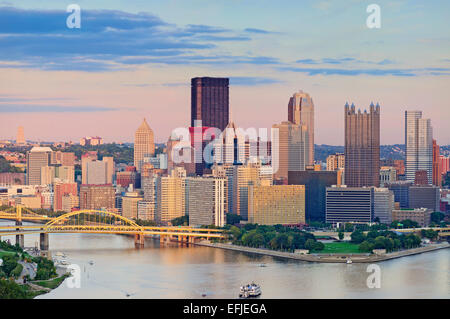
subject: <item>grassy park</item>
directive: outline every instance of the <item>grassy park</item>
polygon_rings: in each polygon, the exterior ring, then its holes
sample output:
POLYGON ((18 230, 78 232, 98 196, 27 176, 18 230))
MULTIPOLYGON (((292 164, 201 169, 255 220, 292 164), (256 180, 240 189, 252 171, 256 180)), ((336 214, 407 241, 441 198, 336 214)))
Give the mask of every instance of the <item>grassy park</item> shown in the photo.
POLYGON ((355 244, 348 242, 331 242, 329 243, 324 243, 325 247, 324 249, 319 252, 322 254, 330 254, 335 253, 333 254, 352 253, 360 253, 359 248, 359 244, 355 244))

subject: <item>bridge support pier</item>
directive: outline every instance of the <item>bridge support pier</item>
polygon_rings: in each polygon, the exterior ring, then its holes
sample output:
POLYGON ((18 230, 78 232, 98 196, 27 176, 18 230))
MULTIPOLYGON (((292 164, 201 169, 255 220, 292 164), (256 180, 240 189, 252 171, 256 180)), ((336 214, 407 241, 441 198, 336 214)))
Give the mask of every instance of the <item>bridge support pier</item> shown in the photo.
MULTIPOLYGON (((17 234, 16 237, 16 244, 17 244, 22 248, 24 248, 24 235, 22 234, 17 234)), ((15 226, 20 226, 22 225, 22 221, 20 220, 16 220, 15 224, 17 225, 15 226)), ((17 228, 16 230, 18 231, 21 230, 17 228)))
POLYGON ((135 247, 138 248, 144 247, 144 234, 135 234, 135 247))
POLYGON ((47 233, 40 233, 40 250, 43 251, 47 251, 49 248, 49 238, 47 233))
POLYGON ((20 234, 16 235, 16 244, 17 244, 22 248, 24 248, 24 236, 23 234, 20 234))

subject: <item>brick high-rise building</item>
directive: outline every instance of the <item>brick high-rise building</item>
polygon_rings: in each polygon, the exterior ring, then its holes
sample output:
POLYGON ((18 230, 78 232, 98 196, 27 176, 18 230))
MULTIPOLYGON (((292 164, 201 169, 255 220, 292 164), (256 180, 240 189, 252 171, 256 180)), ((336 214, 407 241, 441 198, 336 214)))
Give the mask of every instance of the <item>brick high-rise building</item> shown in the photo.
POLYGON ((214 127, 223 131, 229 122, 229 78, 198 77, 191 79, 191 127, 196 127, 196 121, 202 121, 201 124, 204 127, 214 127))
POLYGON ((371 103, 370 108, 370 112, 358 110, 357 113, 353 103, 350 108, 347 102, 345 106, 345 183, 350 187, 374 186, 378 187, 380 182, 379 178, 380 162, 380 107, 377 103, 376 107, 371 103))
POLYGON ((304 92, 300 90, 299 92, 293 94, 289 101, 288 108, 288 121, 292 123, 300 125, 305 128, 305 155, 306 161, 305 165, 314 165, 314 104, 312 99, 309 94, 304 92))
POLYGON ((56 183, 54 186, 54 199, 53 203, 55 211, 59 211, 63 210, 63 197, 67 195, 70 195, 77 196, 77 183, 56 183))
POLYGON ((441 165, 440 156, 440 148, 437 144, 436 140, 433 140, 433 154, 432 181, 433 185, 435 185, 439 187, 441 187, 442 183, 442 177, 440 165, 441 165))
POLYGON ((115 208, 115 188, 111 185, 81 185, 80 190, 79 201, 80 209, 104 209, 111 210, 115 208))

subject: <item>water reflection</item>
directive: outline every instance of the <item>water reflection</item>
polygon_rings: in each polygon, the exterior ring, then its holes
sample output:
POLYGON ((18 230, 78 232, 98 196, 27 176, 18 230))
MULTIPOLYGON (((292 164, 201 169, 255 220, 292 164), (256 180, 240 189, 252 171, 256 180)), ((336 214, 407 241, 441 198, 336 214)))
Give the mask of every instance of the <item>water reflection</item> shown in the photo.
MULTIPOLYGON (((96 234, 49 234, 50 249, 55 254, 60 251, 65 253, 69 262, 79 264, 82 271, 81 278, 81 288, 68 288, 65 284, 40 298, 199 298, 206 294, 205 298, 237 298, 239 286, 254 281, 262 286, 262 298, 450 298, 450 286, 449 249, 392 260, 377 264, 381 267, 381 289, 370 289, 366 287, 367 271, 367 264, 322 264, 302 262, 203 247, 180 247, 172 245, 161 247, 159 241, 146 240, 144 249, 134 249, 134 239, 125 236, 96 234), (263 262, 267 267, 259 267, 263 262), (92 259, 93 265, 89 264, 92 259)), ((32 248, 39 239, 38 235, 25 235, 25 245, 32 248)), ((13 243, 14 237, 8 237, 13 243)))

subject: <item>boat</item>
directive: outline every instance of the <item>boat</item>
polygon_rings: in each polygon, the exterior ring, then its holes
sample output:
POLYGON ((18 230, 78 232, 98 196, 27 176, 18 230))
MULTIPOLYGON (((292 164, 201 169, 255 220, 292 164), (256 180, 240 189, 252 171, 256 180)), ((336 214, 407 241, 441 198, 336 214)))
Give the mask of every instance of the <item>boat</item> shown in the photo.
POLYGON ((348 264, 352 264, 352 261, 349 257, 346 262, 348 264))
POLYGON ((240 287, 239 297, 242 298, 246 298, 257 297, 261 295, 261 287, 253 282, 250 284, 249 284, 240 287))
POLYGON ((90 262, 89 260, 89 264, 92 265, 95 263, 91 260, 90 262))
POLYGON ((262 263, 264 264, 260 264, 259 267, 266 267, 266 264, 262 263))
POLYGON ((62 265, 69 265, 69 263, 65 260, 61 260, 60 263, 62 265))

